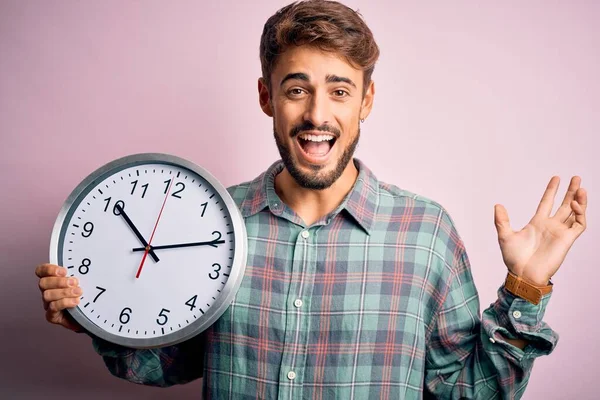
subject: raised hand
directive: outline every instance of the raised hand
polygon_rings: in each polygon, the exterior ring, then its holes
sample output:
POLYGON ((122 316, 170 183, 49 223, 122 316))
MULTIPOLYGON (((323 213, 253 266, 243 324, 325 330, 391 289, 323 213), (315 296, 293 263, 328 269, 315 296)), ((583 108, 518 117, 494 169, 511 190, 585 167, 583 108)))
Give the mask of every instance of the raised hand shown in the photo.
POLYGON ((580 187, 581 178, 576 175, 572 178, 567 192, 560 206, 554 216, 550 216, 560 181, 559 176, 554 176, 550 181, 542 198, 535 214, 528 224, 519 231, 513 231, 510 226, 508 214, 505 208, 498 203, 495 207, 495 223, 503 259, 509 270, 526 281, 538 286, 545 286, 560 267, 573 243, 586 229, 587 192, 580 187))

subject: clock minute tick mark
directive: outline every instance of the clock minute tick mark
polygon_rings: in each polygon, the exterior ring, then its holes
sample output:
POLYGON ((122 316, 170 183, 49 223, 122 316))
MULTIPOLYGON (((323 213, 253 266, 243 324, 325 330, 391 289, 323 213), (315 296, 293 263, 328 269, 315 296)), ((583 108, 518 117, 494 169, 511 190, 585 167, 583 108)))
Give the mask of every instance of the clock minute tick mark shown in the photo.
POLYGON ((176 177, 179 178, 181 170, 180 172, 179 170, 176 177))

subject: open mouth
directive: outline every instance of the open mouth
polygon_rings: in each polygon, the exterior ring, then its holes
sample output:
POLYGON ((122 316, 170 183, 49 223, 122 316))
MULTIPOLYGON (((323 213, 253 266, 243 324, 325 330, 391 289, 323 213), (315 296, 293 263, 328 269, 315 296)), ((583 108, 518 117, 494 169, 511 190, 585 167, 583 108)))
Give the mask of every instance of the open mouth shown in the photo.
POLYGON ((334 135, 328 134, 313 134, 303 133, 298 135, 297 140, 304 154, 310 158, 319 159, 327 156, 333 147, 337 139, 334 135))

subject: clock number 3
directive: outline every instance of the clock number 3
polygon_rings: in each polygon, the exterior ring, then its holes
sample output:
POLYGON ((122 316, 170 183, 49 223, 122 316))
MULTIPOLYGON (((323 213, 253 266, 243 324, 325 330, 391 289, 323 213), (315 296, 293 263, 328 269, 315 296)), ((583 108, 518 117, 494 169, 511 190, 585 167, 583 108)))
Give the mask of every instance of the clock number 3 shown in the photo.
POLYGON ((156 319, 157 324, 161 325, 161 326, 166 324, 168 320, 168 316, 164 313, 168 313, 171 311, 163 308, 159 314, 159 318, 156 319), (162 320, 161 322, 161 318, 165 318, 162 320))
POLYGON ((212 266, 213 268, 217 268, 216 269, 208 274, 209 278, 214 280, 218 279, 218 278, 220 274, 219 272, 221 268, 220 264, 216 263, 215 262, 212 266), (214 276, 213 274, 214 272, 214 276))

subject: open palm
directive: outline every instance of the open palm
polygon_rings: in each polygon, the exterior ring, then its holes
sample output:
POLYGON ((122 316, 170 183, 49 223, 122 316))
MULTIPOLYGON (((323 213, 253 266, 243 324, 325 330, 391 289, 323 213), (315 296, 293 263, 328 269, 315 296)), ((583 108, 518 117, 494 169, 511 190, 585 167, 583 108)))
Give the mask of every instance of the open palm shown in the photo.
POLYGON ((577 176, 572 178, 567 192, 561 205, 554 216, 550 216, 560 181, 560 177, 554 176, 550 181, 542 198, 535 214, 529 223, 519 231, 513 231, 510 226, 508 214, 505 208, 499 204, 495 206, 495 220, 501 252, 506 265, 512 273, 537 286, 545 286, 561 265, 573 243, 586 228, 586 219, 587 195, 586 190, 580 187, 581 178, 577 176))

